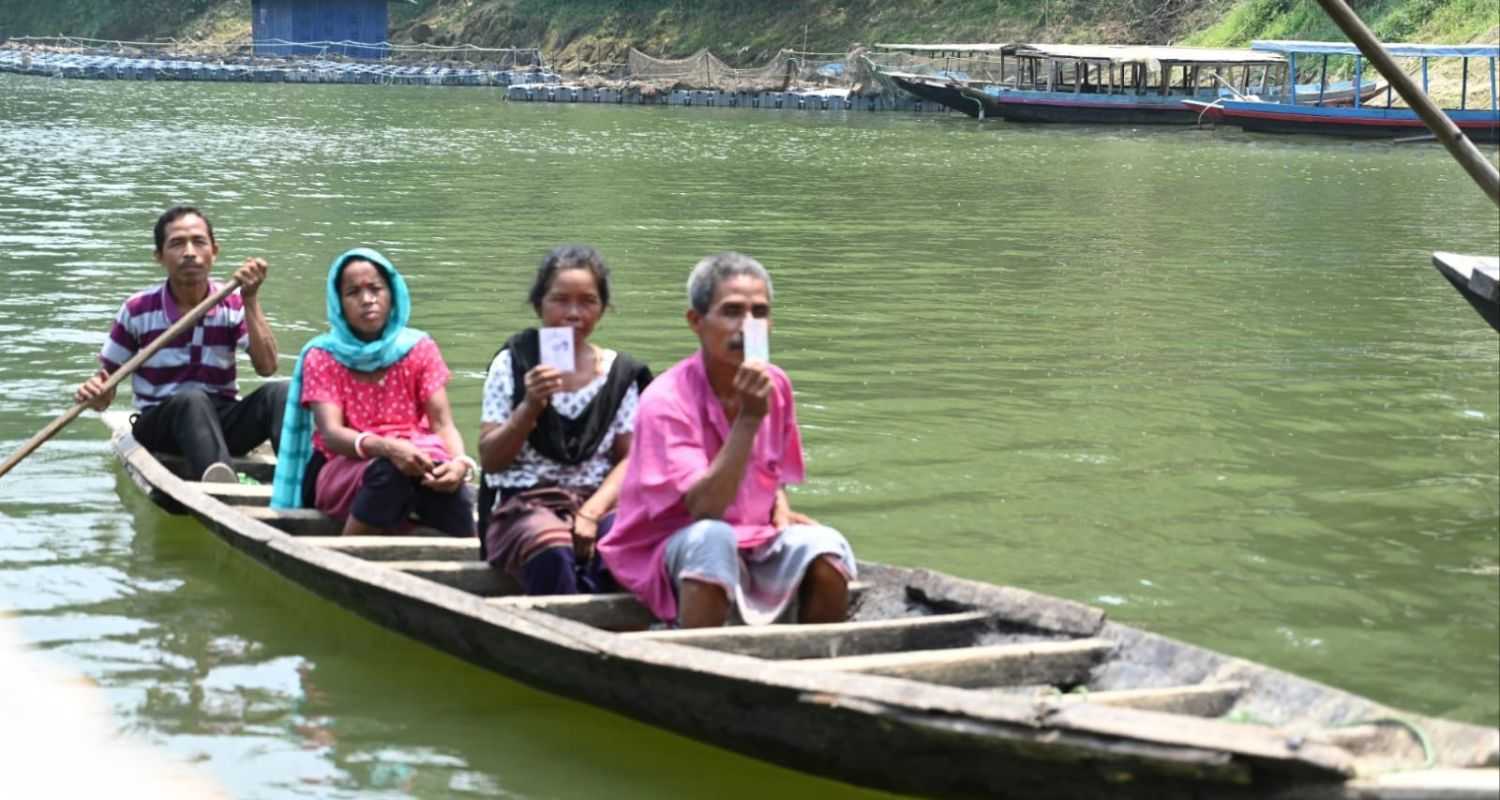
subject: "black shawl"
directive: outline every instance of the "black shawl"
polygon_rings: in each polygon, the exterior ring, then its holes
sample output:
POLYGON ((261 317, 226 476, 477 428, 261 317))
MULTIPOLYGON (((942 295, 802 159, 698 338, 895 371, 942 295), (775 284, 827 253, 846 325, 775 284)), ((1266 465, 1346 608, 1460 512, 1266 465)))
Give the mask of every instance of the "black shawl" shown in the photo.
MULTIPOLYGON (((630 386, 634 385, 642 392, 654 377, 647 366, 621 351, 616 357, 600 391, 576 419, 565 418, 549 405, 544 409, 527 440, 540 455, 561 464, 576 465, 593 456, 604 439, 630 386)), ((494 355, 509 349, 513 382, 512 411, 518 410, 525 397, 525 374, 540 362, 539 335, 537 328, 528 328, 512 336, 494 355)), ((482 486, 479 513, 482 520, 487 520, 494 495, 493 488, 482 486)))

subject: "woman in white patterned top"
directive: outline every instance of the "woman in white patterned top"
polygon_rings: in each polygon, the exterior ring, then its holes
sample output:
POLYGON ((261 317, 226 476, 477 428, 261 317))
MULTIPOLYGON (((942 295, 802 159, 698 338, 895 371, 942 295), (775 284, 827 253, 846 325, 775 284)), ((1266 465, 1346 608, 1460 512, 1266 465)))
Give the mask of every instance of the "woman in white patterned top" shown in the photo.
POLYGON ((492 360, 485 385, 479 450, 485 489, 480 502, 482 550, 488 563, 518 579, 528 594, 568 594, 605 588, 593 550, 597 538, 608 533, 628 457, 639 394, 651 377, 649 370, 628 355, 597 346, 588 340, 609 305, 609 269, 594 247, 569 245, 552 249, 540 264, 528 297, 543 327, 573 329, 574 369, 568 373, 540 362, 538 329, 529 328, 511 337, 492 360))

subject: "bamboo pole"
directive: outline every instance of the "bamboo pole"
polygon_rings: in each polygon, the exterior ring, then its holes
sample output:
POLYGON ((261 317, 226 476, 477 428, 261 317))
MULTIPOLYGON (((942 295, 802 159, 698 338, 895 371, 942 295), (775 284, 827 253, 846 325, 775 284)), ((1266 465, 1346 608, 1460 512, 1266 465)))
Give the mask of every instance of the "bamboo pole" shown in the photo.
MULTIPOLYGON (((101 390, 106 393, 114 389, 124 378, 129 376, 147 360, 191 328, 204 316, 240 286, 239 281, 234 278, 188 312, 107 378, 101 390)), ((26 442, 0 465, 0 478, 6 474, 23 459, 33 452, 89 407, 87 403, 78 403, 55 419, 26 442)))
POLYGON ((1327 13, 1420 117, 1493 202, 1500 206, 1500 173, 1446 114, 1403 72, 1380 44, 1374 34, 1343 0, 1317 0, 1327 13))

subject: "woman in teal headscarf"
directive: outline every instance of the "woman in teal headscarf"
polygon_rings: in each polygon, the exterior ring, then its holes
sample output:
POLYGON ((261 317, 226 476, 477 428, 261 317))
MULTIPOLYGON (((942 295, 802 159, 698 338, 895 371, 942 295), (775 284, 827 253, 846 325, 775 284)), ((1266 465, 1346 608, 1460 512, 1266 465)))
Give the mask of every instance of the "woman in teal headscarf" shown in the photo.
POLYGON ((475 536, 473 493, 467 482, 475 467, 453 422, 445 386, 451 375, 434 341, 423 332, 405 326, 410 314, 410 297, 400 273, 383 255, 372 249, 356 248, 339 255, 329 267, 326 303, 330 329, 304 346, 290 386, 271 506, 288 509, 302 505, 305 472, 310 459, 324 461, 312 484, 314 506, 344 523, 345 535, 385 533, 407 527, 411 518, 454 536, 475 536))

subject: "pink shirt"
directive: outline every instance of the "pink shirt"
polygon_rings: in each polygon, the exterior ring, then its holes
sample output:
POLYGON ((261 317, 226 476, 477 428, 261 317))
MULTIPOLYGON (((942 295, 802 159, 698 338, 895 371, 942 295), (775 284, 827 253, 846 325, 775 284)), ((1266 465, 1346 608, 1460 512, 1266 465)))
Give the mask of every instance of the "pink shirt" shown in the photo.
MULTIPOLYGON (((331 403, 342 407, 345 425, 357 431, 411 441, 434 459, 446 460, 450 457, 440 439, 433 432, 425 410, 430 397, 445 386, 451 374, 432 338, 424 338, 400 360, 390 366, 379 382, 369 383, 356 380, 353 371, 341 364, 328 352, 315 348, 308 351, 303 364, 301 404, 310 408, 312 403, 331 403)), ((327 457, 332 458, 320 432, 314 432, 313 445, 327 457)))
MULTIPOLYGON (((685 493, 700 479, 729 436, 730 424, 708 381, 701 352, 674 365, 651 383, 641 398, 629 463, 623 483, 615 525, 597 546, 616 580, 635 594, 661 619, 672 620, 677 616, 676 599, 664 565, 666 543, 673 533, 695 522, 684 504, 685 493)), ((773 390, 767 415, 762 419, 738 493, 721 518, 735 528, 741 549, 750 549, 778 536, 770 521, 778 487, 803 482, 805 471, 791 384, 784 372, 772 365, 773 390)))

